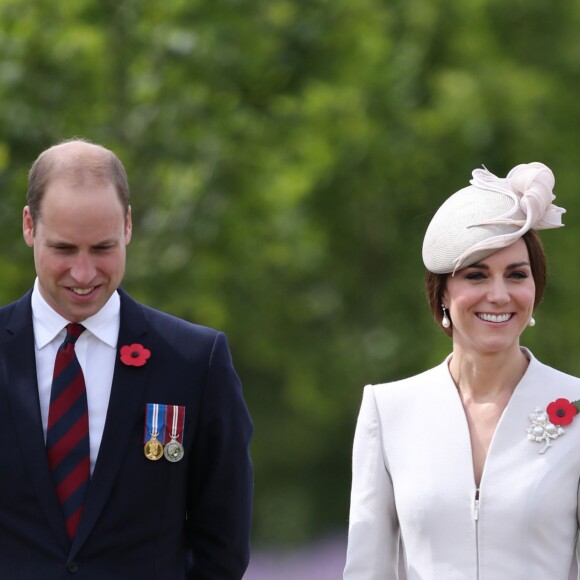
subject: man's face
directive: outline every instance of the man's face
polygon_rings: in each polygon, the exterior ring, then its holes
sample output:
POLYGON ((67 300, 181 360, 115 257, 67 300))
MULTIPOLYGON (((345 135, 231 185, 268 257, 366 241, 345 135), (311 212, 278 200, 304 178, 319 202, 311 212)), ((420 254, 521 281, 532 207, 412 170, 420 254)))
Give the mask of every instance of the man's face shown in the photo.
POLYGON ((35 225, 33 225, 28 206, 24 208, 23 221, 23 233, 25 241, 34 251, 34 259, 41 295, 54 310, 69 321, 79 322, 93 315, 101 309, 121 282, 125 270, 126 246, 130 242, 132 225, 130 211, 124 216, 123 206, 112 183, 91 181, 76 187, 66 180, 58 178, 50 183, 41 201, 40 214, 35 225))

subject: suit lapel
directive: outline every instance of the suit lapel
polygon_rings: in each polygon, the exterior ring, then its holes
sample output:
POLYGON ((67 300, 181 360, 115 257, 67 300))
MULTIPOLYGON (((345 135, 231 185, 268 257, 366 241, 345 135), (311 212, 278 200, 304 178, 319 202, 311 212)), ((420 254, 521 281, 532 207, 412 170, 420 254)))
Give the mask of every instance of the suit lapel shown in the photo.
POLYGON ((72 545, 71 558, 76 554, 89 535, 105 505, 123 461, 135 422, 143 413, 145 405, 145 389, 150 373, 148 365, 139 368, 127 366, 121 363, 118 352, 121 346, 140 342, 147 332, 148 328, 140 307, 127 294, 120 290, 121 300, 121 319, 113 381, 103 435, 98 456, 85 502, 84 512, 72 545))
POLYGON ((22 449, 23 460, 26 464, 41 507, 63 547, 68 548, 69 544, 61 508, 58 501, 49 468, 46 454, 38 392, 30 294, 30 292, 15 304, 14 313, 7 327, 8 339, 0 349, 0 364, 7 390, 7 396, 14 420, 17 440, 22 449))

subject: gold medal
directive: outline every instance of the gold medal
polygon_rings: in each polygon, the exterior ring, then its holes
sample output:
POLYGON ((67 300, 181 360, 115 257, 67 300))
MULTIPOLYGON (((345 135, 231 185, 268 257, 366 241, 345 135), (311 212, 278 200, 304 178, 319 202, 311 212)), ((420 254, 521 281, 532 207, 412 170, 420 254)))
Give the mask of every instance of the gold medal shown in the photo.
POLYGON ((155 461, 159 460, 164 454, 164 450, 163 446, 160 441, 156 440, 156 435, 151 434, 151 438, 147 442, 144 447, 144 453, 146 458, 150 460, 155 461))
POLYGON ((163 455, 163 443, 165 442, 164 429, 164 417, 166 409, 165 405, 147 403, 146 411, 145 436, 144 453, 146 458, 152 461, 158 461, 163 455), (161 440, 157 439, 161 436, 161 440))

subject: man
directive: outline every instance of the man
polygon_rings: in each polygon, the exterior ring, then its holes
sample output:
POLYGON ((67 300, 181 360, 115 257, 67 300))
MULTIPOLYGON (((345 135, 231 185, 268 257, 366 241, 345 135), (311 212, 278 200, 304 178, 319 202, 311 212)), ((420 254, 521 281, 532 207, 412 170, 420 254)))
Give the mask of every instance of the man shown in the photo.
POLYGON ((132 233, 128 181, 122 164, 111 151, 80 139, 49 147, 33 164, 29 178, 28 204, 23 213, 23 239, 33 250, 37 277, 33 289, 16 302, 0 309, 0 435, 4 444, 0 457, 0 578, 10 580, 50 580, 73 577, 83 580, 241 580, 249 560, 249 535, 253 481, 249 450, 252 426, 224 335, 140 305, 118 287, 124 275, 126 252, 132 233))

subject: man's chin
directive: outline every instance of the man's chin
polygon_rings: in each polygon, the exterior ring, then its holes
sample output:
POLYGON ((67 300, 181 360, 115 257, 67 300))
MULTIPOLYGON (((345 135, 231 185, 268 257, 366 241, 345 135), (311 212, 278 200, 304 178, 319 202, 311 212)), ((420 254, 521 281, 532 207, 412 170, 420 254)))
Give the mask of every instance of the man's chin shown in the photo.
POLYGON ((61 309, 57 310, 60 315, 72 322, 81 322, 97 313, 101 309, 103 305, 99 300, 98 304, 95 300, 82 304, 66 302, 68 304, 63 304, 61 309))

